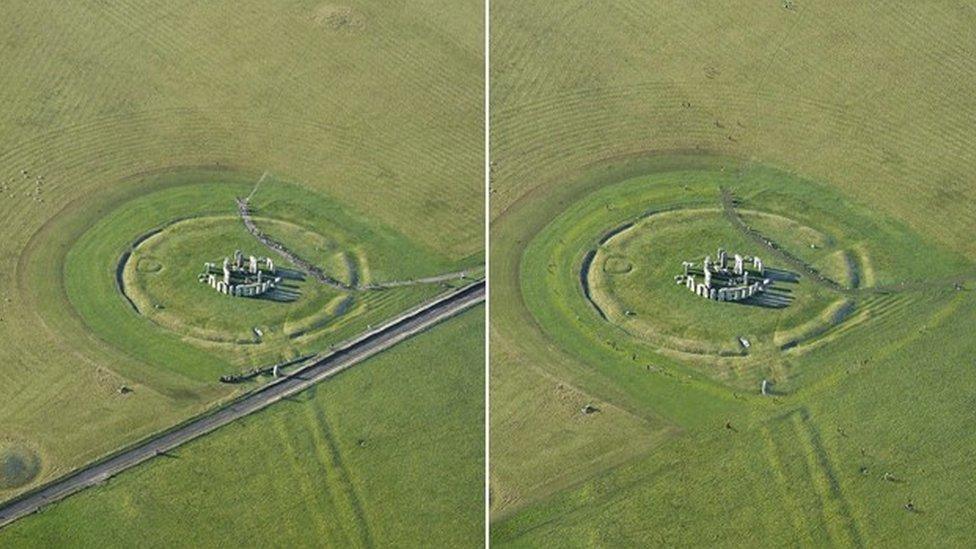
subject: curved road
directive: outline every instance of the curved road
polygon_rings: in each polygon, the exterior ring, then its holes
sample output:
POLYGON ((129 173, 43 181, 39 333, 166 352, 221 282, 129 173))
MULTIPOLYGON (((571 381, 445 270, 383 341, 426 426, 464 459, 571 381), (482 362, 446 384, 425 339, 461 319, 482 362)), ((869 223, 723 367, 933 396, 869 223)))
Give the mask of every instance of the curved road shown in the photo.
POLYGON ((51 503, 62 499, 87 487, 98 484, 125 470, 166 452, 229 423, 307 389, 313 385, 485 300, 485 283, 483 279, 405 313, 399 317, 337 348, 334 352, 291 374, 282 377, 216 410, 142 442, 113 456, 85 467, 0 506, 0 528, 51 503))

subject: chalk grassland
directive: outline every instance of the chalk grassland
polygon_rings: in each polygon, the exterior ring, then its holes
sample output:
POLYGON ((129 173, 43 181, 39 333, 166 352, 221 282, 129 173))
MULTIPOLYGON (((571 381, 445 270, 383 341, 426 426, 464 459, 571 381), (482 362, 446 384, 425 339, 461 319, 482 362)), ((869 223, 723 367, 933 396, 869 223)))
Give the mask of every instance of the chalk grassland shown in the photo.
POLYGON ((803 2, 724 6, 713 3, 624 2, 611 5, 501 1, 492 4, 492 436, 492 540, 498 546, 799 544, 870 545, 895 543, 970 545, 976 535, 965 515, 971 506, 973 451, 966 415, 976 383, 970 360, 976 343, 966 329, 976 318, 973 275, 976 190, 969 173, 973 153, 965 146, 974 109, 966 90, 974 78, 968 58, 975 15, 967 7, 900 2, 877 6, 849 3, 827 7, 803 2), (708 362, 635 350, 611 328, 595 329, 575 271, 587 250, 618 223, 595 223, 593 233, 568 219, 608 219, 648 198, 658 206, 676 195, 693 207, 716 208, 721 176, 688 191, 668 180, 634 186, 636 200, 600 190, 648 174, 719 169, 723 166, 778 167, 784 176, 752 191, 739 186, 743 220, 848 286, 902 289, 857 297, 862 310, 827 332, 814 325, 784 326, 776 345, 813 337, 818 343, 775 352, 774 373, 790 379, 784 392, 767 399, 708 372, 708 362), (795 245, 819 234, 847 236, 816 249, 795 245), (920 291, 916 282, 931 274, 937 291, 920 291), (588 402, 609 413, 582 415, 579 407, 588 402), (853 207, 858 216, 823 215, 853 207), (562 216, 566 231, 551 232, 562 216), (920 513, 903 509, 911 499, 920 513), (814 184, 793 185, 794 176, 814 184))
POLYGON ((0 534, 3 545, 24 547, 128 545, 170 547, 174 545, 213 546, 424 546, 477 547, 482 545, 483 437, 484 307, 478 307, 368 361, 328 382, 219 431, 15 523, 0 534))
MULTIPOLYGON (((312 279, 282 284, 298 294, 294 302, 226 298, 196 280, 205 260, 218 263, 237 248, 253 254, 270 254, 285 271, 296 269, 248 234, 235 212, 234 196, 246 194, 247 187, 233 183, 245 177, 200 170, 153 176, 147 185, 162 188, 123 202, 108 216, 92 218, 92 227, 77 236, 58 229, 58 237, 77 237, 61 263, 31 262, 32 279, 43 280, 43 272, 65 271, 65 294, 82 320, 60 317, 61 299, 52 299, 49 307, 39 308, 49 323, 58 323, 62 333, 93 333, 109 347, 124 350, 134 359, 114 361, 116 371, 126 367, 131 378, 152 386, 153 373, 174 370, 206 381, 222 374, 281 361, 320 351, 443 290, 436 284, 376 291, 337 291, 312 279), (116 272, 122 255, 143 235, 150 235, 133 250, 123 269, 125 291, 139 312, 120 296, 116 272), (158 270, 140 273, 138 263, 151 260, 158 270), (345 300, 345 311, 336 312, 335 299, 345 300), (255 326, 263 331, 259 338, 253 331, 255 326)), ((286 245, 296 242, 309 249, 307 256, 319 264, 329 265, 328 247, 356 256, 347 269, 355 272, 360 284, 412 277, 455 268, 455 263, 428 252, 395 233, 344 212, 336 204, 291 185, 267 178, 259 194, 252 199, 261 215, 257 220, 286 245), (323 243, 317 247, 302 243, 307 232, 323 243)), ((60 297, 55 290, 37 290, 27 287, 38 294, 38 302, 47 305, 46 296, 60 297)), ((64 216, 65 223, 77 223, 80 215, 64 216)))
POLYGON ((775 171, 756 167, 710 171, 705 160, 673 158, 673 162, 686 162, 686 167, 603 186, 556 217, 528 244, 521 262, 520 282, 527 307, 551 339, 598 364, 615 355, 638 365, 649 350, 654 355, 663 353, 694 361, 701 373, 750 390, 764 377, 792 390, 790 376, 799 368, 790 368, 778 352, 789 346, 793 359, 823 334, 853 314, 875 315, 866 298, 885 290, 876 286, 834 290, 795 272, 799 282, 777 281, 767 294, 788 306, 728 306, 702 299, 688 299, 689 291, 672 280, 684 260, 716 255, 712 245, 719 242, 728 249, 762 255, 770 266, 769 276, 787 276, 792 266, 777 264, 775 253, 782 250, 794 256, 809 248, 806 240, 766 223, 763 238, 772 239, 778 248, 773 251, 745 236, 713 204, 720 202, 718 188, 733 185, 743 197, 739 205, 748 210, 777 211, 781 202, 790 202, 812 219, 822 219, 833 246, 840 250, 858 248, 875 265, 878 280, 921 281, 919 265, 927 265, 932 287, 921 286, 919 290, 953 292, 948 276, 961 273, 972 274, 970 264, 904 230, 899 224, 848 205, 838 204, 828 187, 811 193, 808 183, 775 171), (748 351, 742 348, 737 338, 745 337, 753 343, 748 351), (912 250, 912 256, 890 254, 890 250, 912 250), (607 269, 610 259, 617 259, 616 267, 607 269), (859 227, 875 227, 869 235, 859 227))
MULTIPOLYGON (((591 539, 607 545, 662 544, 748 545, 753 543, 861 546, 908 543, 965 546, 974 538, 967 519, 974 483, 971 477, 972 451, 967 421, 950 421, 966 414, 969 401, 943 397, 959 385, 971 392, 973 385, 970 362, 975 343, 965 335, 967 324, 976 320, 972 296, 957 298, 948 304, 950 322, 904 330, 903 321, 870 330, 863 338, 823 350, 817 360, 823 364, 844 364, 844 373, 817 387, 824 392, 807 406, 785 399, 776 401, 771 410, 751 414, 743 410, 716 416, 714 424, 691 435, 678 436, 639 459, 608 471, 607 462, 594 467, 586 481, 507 515, 493 524, 493 540, 497 545, 543 546, 571 539, 570 545, 585 545, 591 539), (921 513, 908 513, 902 506, 912 500, 921 513), (722 427, 728 420, 737 431, 722 427)), ((595 435, 589 444, 606 444, 595 435)), ((702 403, 687 397, 690 408, 702 403)))
MULTIPOLYGON (((678 207, 684 202, 699 210, 708 194, 698 183, 711 182, 711 202, 718 201, 722 176, 701 171, 709 162, 690 158, 656 158, 639 165, 639 171, 680 170, 627 179, 635 163, 582 175, 594 191, 573 202, 557 190, 554 200, 526 203, 523 231, 539 218, 544 226, 501 255, 518 268, 503 286, 495 273, 493 341, 511 342, 493 353, 493 363, 513 364, 512 370, 493 369, 492 495, 494 543, 536 546, 564 540, 597 540, 606 544, 664 543, 717 544, 760 536, 774 543, 828 543, 857 546, 909 535, 919 543, 942 536, 943 520, 956 525, 949 539, 960 543, 972 538, 964 519, 968 494, 966 421, 956 421, 974 384, 968 358, 976 342, 965 334, 976 313, 976 296, 944 280, 953 269, 966 288, 973 287, 972 264, 944 257, 938 247, 916 239, 911 259, 932 266, 933 286, 916 288, 912 283, 913 266, 879 261, 881 277, 909 281, 887 290, 871 286, 851 295, 859 318, 843 318, 836 327, 805 334, 806 323, 782 332, 810 342, 784 349, 751 350, 748 357, 688 361, 629 335, 599 316, 585 301, 578 274, 583 252, 606 237, 599 227, 613 228, 647 208, 678 207), (756 394, 760 377, 776 380, 774 397, 761 398, 756 394), (923 429, 913 416, 939 417, 951 427, 923 429), (915 514, 901 508, 910 500, 924 512, 915 514), (593 404, 600 412, 582 415, 582 405, 593 404), (513 324, 500 324, 499 316, 516 319, 513 324), (960 397, 934 403, 959 391, 960 397)), ((879 251, 918 237, 875 215, 876 233, 838 233, 835 241, 879 251)), ((805 202, 802 183, 783 188, 805 210, 818 210, 818 201, 805 202)), ((835 224, 854 228, 865 222, 847 205, 835 224)), ((715 315, 694 309, 716 304, 693 300, 688 315, 705 321, 715 315)), ((749 208, 771 208, 758 192, 742 202, 749 208)), ((747 312, 740 329, 749 331, 754 312, 747 312)), ((829 203, 832 193, 825 188, 816 198, 829 203)), ((836 314, 832 303, 817 318, 836 314)), ((650 320, 666 322, 669 316, 652 316, 650 320)), ((660 287, 647 298, 659 299, 660 287)), ((673 239, 657 245, 667 250, 673 239)))
MULTIPOLYGON (((227 195, 246 194, 263 173, 327 199, 333 212, 341 211, 403 244, 418 256, 374 255, 370 267, 373 280, 437 274, 440 265, 459 270, 482 262, 482 60, 481 7, 475 3, 357 2, 339 6, 318 2, 177 2, 164 5, 132 2, 4 2, 0 19, 0 62, 7 75, 0 91, 0 273, 7 282, 0 290, 0 451, 37 455, 40 473, 30 484, 0 491, 1 500, 209 407, 233 392, 213 378, 228 368, 207 360, 193 344, 147 347, 167 368, 139 368, 131 355, 105 343, 104 335, 116 325, 134 329, 131 319, 112 307, 125 302, 113 293, 110 307, 88 302, 86 310, 102 315, 103 333, 78 329, 86 320, 76 309, 87 278, 62 276, 85 271, 99 280, 92 293, 115 291, 109 264, 64 263, 73 242, 99 219, 118 213, 115 192, 138 198, 152 174, 186 174, 198 169, 223 171, 227 195), (117 394, 121 385, 136 386, 132 394, 117 394), (180 369, 185 359, 202 367, 180 369)), ((257 215, 277 200, 266 180, 253 198, 257 215)), ((292 223, 308 215, 297 210, 280 214, 292 223)), ((233 204, 221 201, 215 214, 233 214, 233 204)), ((377 311, 392 311, 400 301, 377 304, 377 311)), ((261 357, 249 357, 229 366, 236 370, 261 357)), ((122 250, 106 245, 104 259, 122 250)), ((317 220, 310 230, 328 233, 317 220)))
POLYGON ((976 225, 976 189, 969 183, 973 152, 967 145, 974 108, 967 90, 974 70, 967 52, 975 45, 971 29, 976 14, 966 5, 901 1, 880 6, 847 1, 829 6, 797 1, 797 10, 785 10, 779 2, 718 6, 711 3, 619 2, 611 6, 572 2, 516 2, 503 0, 492 5, 492 99, 493 175, 491 207, 497 217, 534 186, 549 185, 585 166, 610 157, 661 150, 704 150, 782 167, 837 187, 862 204, 869 204, 971 257, 976 257, 976 244, 968 236, 976 225))

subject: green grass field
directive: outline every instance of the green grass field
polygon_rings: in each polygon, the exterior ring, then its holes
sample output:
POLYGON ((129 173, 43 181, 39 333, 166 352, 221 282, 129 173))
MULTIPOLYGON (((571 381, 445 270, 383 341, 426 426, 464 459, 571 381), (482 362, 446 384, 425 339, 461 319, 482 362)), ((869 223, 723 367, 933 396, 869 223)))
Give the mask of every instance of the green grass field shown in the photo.
POLYGON ((195 281, 203 261, 219 261, 239 247, 249 254, 269 255, 239 221, 233 198, 253 193, 250 204, 257 226, 349 285, 409 280, 463 270, 478 274, 483 263, 483 43, 481 6, 475 2, 447 5, 420 0, 395 3, 366 0, 342 5, 302 0, 271 3, 7 2, 0 18, 0 62, 7 75, 0 96, 0 274, 6 281, 0 292, 0 500, 14 496, 253 388, 255 383, 228 386, 217 378, 327 348, 427 299, 457 282, 406 286, 372 291, 339 291, 308 280, 294 285, 299 299, 289 303, 222 299, 195 281), (138 314, 119 291, 119 277, 132 291, 138 314))
POLYGON ((10 547, 209 546, 411 546, 480 547, 483 532, 484 410, 484 307, 477 307, 312 389, 222 429, 20 521, 0 533, 0 544, 10 547))
POLYGON ((491 460, 493 546, 779 546, 971 545, 976 535, 967 517, 973 502, 973 444, 967 434, 973 389, 976 252, 969 235, 976 227, 965 123, 975 111, 967 90, 975 74, 966 59, 975 14, 966 7, 927 3, 815 5, 809 2, 737 4, 652 2, 603 4, 500 1, 492 3, 491 460), (769 267, 796 271, 724 218, 721 188, 731 189, 744 223, 838 285, 835 289, 802 275, 782 310, 707 302, 674 284, 682 259, 699 260, 720 246, 761 254, 769 267), (773 380, 773 396, 759 396, 759 380, 773 380), (754 343, 745 353, 735 340, 741 334, 754 343))

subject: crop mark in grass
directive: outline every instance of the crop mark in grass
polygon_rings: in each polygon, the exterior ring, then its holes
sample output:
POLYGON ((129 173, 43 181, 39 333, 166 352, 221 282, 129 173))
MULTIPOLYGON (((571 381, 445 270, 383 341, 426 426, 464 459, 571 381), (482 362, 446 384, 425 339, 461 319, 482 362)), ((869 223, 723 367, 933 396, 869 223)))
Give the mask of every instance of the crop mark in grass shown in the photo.
MULTIPOLYGON (((303 495, 302 500, 306 503, 305 507, 311 515, 318 515, 318 520, 312 520, 312 527, 317 530, 320 539, 328 541, 331 537, 327 526, 328 522, 324 514, 328 508, 336 508, 336 503, 329 490, 318 490, 310 486, 308 482, 301 482, 301 480, 308 480, 308 476, 301 479, 291 476, 296 485, 294 489, 300 491, 303 495), (327 505, 323 505, 321 498, 327 499, 327 505)), ((283 454, 289 457, 291 462, 298 463, 305 452, 299 452, 292 437, 302 430, 289 431, 286 422, 278 421, 275 425, 278 437, 287 452, 283 454)), ((323 478, 327 473, 328 469, 326 464, 320 462, 323 478)), ((300 465, 296 464, 293 469, 300 471, 307 468, 307 465, 300 465)), ((303 406, 308 406, 306 401, 303 406)))
POLYGON ((763 425, 760 430, 763 441, 763 446, 766 458, 771 468, 773 480, 776 484, 781 497, 789 513, 794 532, 798 535, 809 531, 809 525, 791 490, 788 474, 778 452, 776 440, 768 425, 763 425))
POLYGON ((808 410, 799 407, 773 419, 761 429, 766 447, 766 456, 795 526, 806 523, 806 527, 799 531, 805 532, 811 537, 805 542, 861 547, 865 544, 849 503, 844 494, 828 452, 822 442, 819 432, 811 420, 808 410), (800 510, 808 506, 816 512, 806 514, 806 521, 800 510), (825 535, 828 539, 820 539, 820 535, 825 535))
POLYGON ((325 415, 325 410, 321 407, 308 407, 309 414, 313 414, 312 423, 319 428, 312 430, 313 436, 317 434, 317 447, 321 450, 328 450, 328 462, 348 504, 353 516, 352 526, 356 529, 361 544, 366 547, 370 547, 374 545, 366 513, 351 476, 343 461, 342 454, 330 425, 325 415))

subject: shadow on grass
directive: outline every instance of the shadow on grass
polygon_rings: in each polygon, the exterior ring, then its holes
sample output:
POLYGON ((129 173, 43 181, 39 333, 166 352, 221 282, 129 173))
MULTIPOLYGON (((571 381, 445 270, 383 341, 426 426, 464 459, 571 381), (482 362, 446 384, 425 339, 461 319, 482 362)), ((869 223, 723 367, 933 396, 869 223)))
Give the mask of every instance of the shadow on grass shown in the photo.
POLYGON ((289 280, 304 281, 306 277, 304 273, 300 271, 292 269, 282 268, 279 267, 276 271, 276 275, 281 277, 284 280, 289 280))
POLYGON ((792 296, 793 290, 785 285, 793 285, 798 283, 800 279, 800 274, 780 269, 766 269, 765 276, 771 280, 772 284, 764 291, 747 299, 735 302, 742 305, 773 309, 780 309, 788 307, 795 298, 792 296))
POLYGON ((798 283, 800 279, 800 274, 780 269, 767 268, 765 271, 765 276, 774 282, 793 283, 798 283))
POLYGON ((287 303, 295 301, 301 296, 301 293, 296 285, 286 284, 282 283, 263 294, 252 297, 255 299, 287 303))

